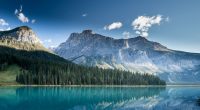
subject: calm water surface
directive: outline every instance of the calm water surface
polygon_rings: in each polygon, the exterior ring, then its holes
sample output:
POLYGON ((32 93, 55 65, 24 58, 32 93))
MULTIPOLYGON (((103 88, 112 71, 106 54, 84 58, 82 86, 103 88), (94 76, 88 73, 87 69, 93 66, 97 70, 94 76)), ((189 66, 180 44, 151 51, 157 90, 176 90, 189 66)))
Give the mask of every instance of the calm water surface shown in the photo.
POLYGON ((0 87, 0 110, 200 110, 200 107, 197 102, 198 98, 200 98, 200 87, 187 87, 181 86, 183 87, 0 87))

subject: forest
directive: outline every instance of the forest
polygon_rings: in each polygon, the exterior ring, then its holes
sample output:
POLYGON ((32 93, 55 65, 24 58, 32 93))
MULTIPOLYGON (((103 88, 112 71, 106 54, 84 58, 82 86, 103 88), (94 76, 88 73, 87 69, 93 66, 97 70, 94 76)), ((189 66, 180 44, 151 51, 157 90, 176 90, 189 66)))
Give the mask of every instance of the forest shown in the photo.
POLYGON ((96 67, 87 67, 82 65, 78 65, 71 62, 52 53, 47 52, 43 51, 31 51, 19 50, 12 48, 1 46, 0 47, 0 72, 5 69, 11 65, 18 65, 20 68, 20 72, 16 77, 16 81, 21 84, 30 85, 166 85, 165 81, 164 81, 160 79, 156 76, 145 73, 142 74, 137 72, 135 73, 120 70, 112 69, 103 69, 96 67))

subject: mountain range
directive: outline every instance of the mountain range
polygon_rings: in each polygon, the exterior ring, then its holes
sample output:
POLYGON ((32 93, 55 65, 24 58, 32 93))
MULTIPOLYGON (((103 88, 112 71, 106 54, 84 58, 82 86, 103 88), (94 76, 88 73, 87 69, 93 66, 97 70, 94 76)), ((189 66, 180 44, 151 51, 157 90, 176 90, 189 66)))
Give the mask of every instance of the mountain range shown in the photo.
POLYGON ((4 84, 5 85, 11 84, 42 85, 166 85, 165 81, 161 80, 156 76, 148 74, 142 74, 124 71, 117 69, 104 69, 96 67, 88 67, 84 65, 78 65, 57 55, 43 46, 41 42, 37 36, 32 29, 26 26, 22 26, 8 31, 0 31, 0 85, 4 84))
POLYGON ((192 53, 174 50, 166 47, 156 42, 150 41, 144 37, 140 36, 134 38, 124 39, 116 39, 98 34, 92 32, 92 30, 85 30, 81 33, 72 33, 66 41, 62 43, 56 48, 54 50, 55 53, 64 58, 74 62, 74 63, 84 65, 91 66, 95 66, 106 69, 118 69, 128 71, 146 73, 153 74, 158 76, 162 79, 169 83, 181 84, 190 83, 200 83, 200 53, 192 53))

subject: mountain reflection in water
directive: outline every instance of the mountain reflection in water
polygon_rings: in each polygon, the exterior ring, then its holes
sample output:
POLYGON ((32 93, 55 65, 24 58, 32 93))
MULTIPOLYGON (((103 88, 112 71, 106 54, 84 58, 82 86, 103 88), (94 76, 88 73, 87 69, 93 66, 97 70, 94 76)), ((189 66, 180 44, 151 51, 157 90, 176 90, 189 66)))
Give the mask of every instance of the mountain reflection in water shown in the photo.
POLYGON ((177 109, 181 109, 183 110, 188 109, 195 110, 200 109, 197 103, 198 96, 200 96, 200 87, 0 87, 0 110, 56 110, 67 110, 65 109, 77 110, 81 109, 82 110, 100 110, 104 109, 108 110, 119 109, 117 110, 131 109, 144 110, 148 109, 150 110, 154 109, 159 110, 164 110, 171 109, 169 110, 177 109))

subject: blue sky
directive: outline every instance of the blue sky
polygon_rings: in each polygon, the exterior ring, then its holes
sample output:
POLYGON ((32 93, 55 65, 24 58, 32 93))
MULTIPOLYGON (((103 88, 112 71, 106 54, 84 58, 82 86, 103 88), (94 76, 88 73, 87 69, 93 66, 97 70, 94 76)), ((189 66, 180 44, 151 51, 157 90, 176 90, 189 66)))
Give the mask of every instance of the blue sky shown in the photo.
POLYGON ((200 13, 198 12, 200 9, 200 1, 198 0, 155 0, 0 0, 0 18, 6 21, 10 25, 0 25, 0 29, 13 28, 19 26, 25 25, 29 26, 36 32, 39 37, 47 47, 51 46, 55 46, 67 40, 71 32, 80 32, 85 29, 91 29, 95 32, 103 35, 110 36, 116 38, 124 38, 122 33, 127 32, 131 35, 128 37, 137 37, 136 30, 133 29, 132 22, 140 16, 151 17, 155 16, 162 15, 162 19, 159 23, 155 24, 148 28, 148 35, 147 39, 158 42, 172 49, 200 53, 200 13), (20 10, 22 4, 22 11, 23 15, 28 18, 29 22, 23 22, 18 19, 15 12, 16 9, 20 10), (118 23, 118 28, 110 30, 104 27, 119 22, 121 23, 121 27, 118 23), (35 19, 34 23, 30 22, 35 19))

